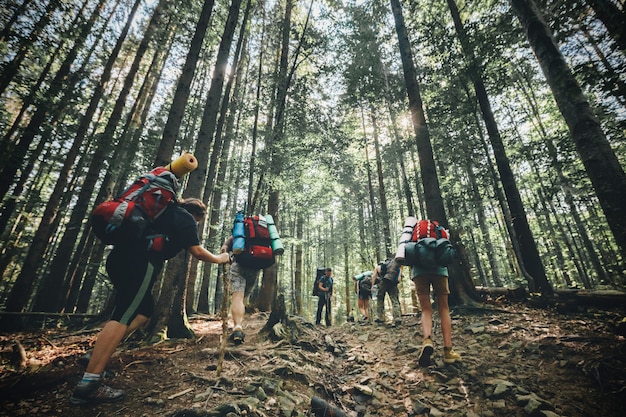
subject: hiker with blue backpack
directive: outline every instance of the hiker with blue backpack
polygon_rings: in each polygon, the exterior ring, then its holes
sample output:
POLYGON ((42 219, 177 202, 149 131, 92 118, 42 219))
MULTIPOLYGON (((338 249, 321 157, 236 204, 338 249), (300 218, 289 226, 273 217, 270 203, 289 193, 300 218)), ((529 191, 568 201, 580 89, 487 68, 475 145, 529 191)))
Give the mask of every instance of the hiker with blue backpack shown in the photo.
POLYGON ((386 322, 385 317, 385 296, 388 296, 392 305, 393 325, 398 326, 402 324, 398 285, 401 280, 401 271, 402 265, 392 257, 390 257, 376 266, 372 279, 372 285, 377 285, 378 290, 376 298, 377 306, 377 317, 375 322, 382 324, 386 322))
POLYGON ((170 203, 167 208, 149 227, 159 232, 164 237, 159 251, 154 251, 133 239, 115 244, 107 259, 106 266, 107 273, 115 289, 114 307, 110 319, 99 333, 87 367, 82 379, 77 385, 70 400, 71 404, 80 405, 113 402, 123 399, 125 394, 123 390, 114 389, 102 383, 102 375, 110 358, 123 339, 134 331, 148 322, 154 311, 154 301, 151 293, 152 287, 166 260, 185 250, 200 261, 220 264, 229 262, 229 254, 215 255, 200 245, 197 224, 206 216, 206 207, 202 201, 192 198, 170 203))

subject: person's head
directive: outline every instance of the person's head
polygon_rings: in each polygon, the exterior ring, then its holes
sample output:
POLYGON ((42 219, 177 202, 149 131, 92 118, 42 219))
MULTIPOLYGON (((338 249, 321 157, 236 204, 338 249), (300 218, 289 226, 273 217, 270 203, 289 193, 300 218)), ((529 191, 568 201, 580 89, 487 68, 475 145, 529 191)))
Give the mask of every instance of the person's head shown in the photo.
POLYGON ((207 209, 205 204, 199 199, 195 198, 187 198, 179 201, 179 205, 187 211, 199 222, 203 220, 206 214, 207 209))
POLYGON ((326 268, 325 272, 326 276, 331 276, 332 273, 332 269, 330 268, 326 268))

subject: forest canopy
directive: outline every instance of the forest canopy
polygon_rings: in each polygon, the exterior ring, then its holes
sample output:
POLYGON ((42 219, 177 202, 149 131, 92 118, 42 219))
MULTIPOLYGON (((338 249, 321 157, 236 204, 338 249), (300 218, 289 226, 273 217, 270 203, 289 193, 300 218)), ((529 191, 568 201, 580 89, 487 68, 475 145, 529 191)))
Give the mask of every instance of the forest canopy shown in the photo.
MULTIPOLYGON (((0 303, 6 312, 102 313, 112 292, 103 267, 109 250, 90 233, 89 215, 96 204, 116 196, 138 176, 189 151, 201 165, 184 179, 180 197, 200 197, 210 209, 203 226, 203 245, 216 252, 230 233, 237 210, 273 215, 286 250, 275 267, 265 271, 252 301, 261 311, 268 311, 277 293, 284 294, 290 313, 312 316, 311 288, 316 268, 330 265, 338 282, 336 315, 345 319, 355 305, 351 278, 394 254, 406 216, 435 219, 451 230, 458 255, 451 269, 452 303, 462 304, 478 299, 475 287, 522 287, 545 296, 560 288, 623 289, 626 283, 626 178, 623 167, 626 162, 626 16, 623 0, 402 1, 164 1, 117 0, 49 1, 6 1, 0 11, 0 198, 0 303)), ((185 303, 183 311, 217 312, 221 302, 221 269, 207 264, 169 262, 158 289, 181 273, 188 278, 175 298, 185 303)), ((401 293, 405 312, 415 306, 407 270, 401 293)))

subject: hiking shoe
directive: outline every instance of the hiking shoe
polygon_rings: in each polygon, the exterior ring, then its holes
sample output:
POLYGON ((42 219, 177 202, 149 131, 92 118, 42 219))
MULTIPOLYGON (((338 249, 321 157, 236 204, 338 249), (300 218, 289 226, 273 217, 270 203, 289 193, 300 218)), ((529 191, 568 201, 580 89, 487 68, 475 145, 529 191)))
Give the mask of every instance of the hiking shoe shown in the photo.
POLYGON ((429 338, 424 339, 418 360, 419 365, 425 367, 430 366, 431 363, 430 358, 434 350, 432 340, 429 338))
POLYGON ((122 390, 114 389, 104 384, 99 380, 97 381, 92 381, 87 384, 79 384, 75 389, 70 399, 70 403, 76 405, 96 404, 103 403, 111 403, 119 401, 123 399, 126 393, 122 390))
POLYGON ((231 336, 231 337, 233 341, 236 345, 242 344, 244 341, 245 336, 242 330, 238 329, 236 330, 234 330, 231 336))
POLYGON ((444 347, 444 363, 449 364, 453 364, 453 363, 461 361, 461 356, 452 349, 445 349, 444 347))

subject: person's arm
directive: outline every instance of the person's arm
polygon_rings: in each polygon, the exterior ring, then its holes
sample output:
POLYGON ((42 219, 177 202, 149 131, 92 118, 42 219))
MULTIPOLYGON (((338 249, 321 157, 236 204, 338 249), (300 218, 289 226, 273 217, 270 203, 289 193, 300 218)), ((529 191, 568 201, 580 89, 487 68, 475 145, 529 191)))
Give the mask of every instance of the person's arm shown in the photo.
POLYGON ((200 245, 195 245, 188 248, 189 253, 197 259, 201 261, 213 263, 221 264, 229 262, 230 257, 228 253, 226 252, 216 255, 206 249, 200 245))
POLYGON ((376 279, 377 279, 380 268, 380 266, 376 266, 378 267, 375 267, 374 272, 372 278, 372 286, 376 285, 376 279))
POLYGON ((399 267, 398 276, 398 285, 402 280, 402 270, 403 266, 402 265, 399 267))

